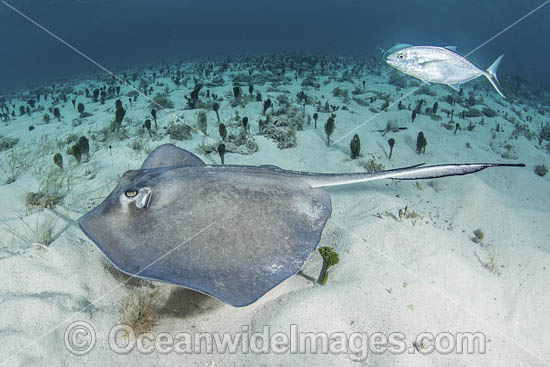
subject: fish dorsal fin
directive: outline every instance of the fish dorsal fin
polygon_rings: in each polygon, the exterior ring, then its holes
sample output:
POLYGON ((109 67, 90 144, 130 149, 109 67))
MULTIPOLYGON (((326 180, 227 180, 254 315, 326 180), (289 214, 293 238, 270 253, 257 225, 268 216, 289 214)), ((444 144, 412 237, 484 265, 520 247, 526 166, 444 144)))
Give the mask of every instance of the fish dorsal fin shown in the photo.
POLYGON ((143 163, 140 169, 147 169, 174 166, 204 166, 205 164, 199 157, 188 151, 180 148, 172 144, 163 144, 150 153, 149 155, 143 163))
POLYGON ((457 52, 457 46, 449 45, 451 46, 445 46, 443 47, 452 51, 457 52))

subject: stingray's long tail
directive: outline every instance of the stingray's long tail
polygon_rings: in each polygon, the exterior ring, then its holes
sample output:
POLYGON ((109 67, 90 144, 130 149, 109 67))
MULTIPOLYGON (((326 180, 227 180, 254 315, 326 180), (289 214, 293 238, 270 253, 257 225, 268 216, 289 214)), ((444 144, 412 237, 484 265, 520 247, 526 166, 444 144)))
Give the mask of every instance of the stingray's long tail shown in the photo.
POLYGON ((471 174, 485 169, 491 167, 524 167, 524 164, 486 163, 475 163, 471 164, 449 164, 429 166, 424 166, 421 164, 403 168, 367 173, 331 174, 321 173, 301 173, 307 175, 310 186, 314 188, 343 185, 383 179, 412 180, 441 178, 442 177, 471 174))

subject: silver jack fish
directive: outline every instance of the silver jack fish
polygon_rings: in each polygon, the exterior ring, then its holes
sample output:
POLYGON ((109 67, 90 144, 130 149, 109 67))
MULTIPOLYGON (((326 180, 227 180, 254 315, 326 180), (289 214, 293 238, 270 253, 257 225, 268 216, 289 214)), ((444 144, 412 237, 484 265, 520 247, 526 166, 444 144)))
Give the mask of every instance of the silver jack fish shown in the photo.
POLYGON ((387 57, 386 61, 389 65, 406 74, 412 76, 421 80, 427 84, 434 83, 446 84, 459 92, 461 84, 462 84, 482 76, 486 77, 498 93, 504 98, 506 98, 499 88, 499 84, 496 73, 503 56, 499 56, 488 69, 484 71, 476 66, 464 57, 447 48, 428 46, 412 46, 398 51, 391 54, 387 57))

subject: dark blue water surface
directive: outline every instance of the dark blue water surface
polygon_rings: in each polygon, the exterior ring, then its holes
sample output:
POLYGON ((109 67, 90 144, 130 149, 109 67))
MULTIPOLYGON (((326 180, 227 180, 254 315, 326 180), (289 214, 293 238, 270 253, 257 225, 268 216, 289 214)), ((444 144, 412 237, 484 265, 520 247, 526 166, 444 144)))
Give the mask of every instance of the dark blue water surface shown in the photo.
MULTIPOLYGON (((231 0, 163 0, 155 1, 133 0, 65 0, 61 1, 35 0, 4 0, 9 4, 109 69, 121 66, 175 61, 189 57, 271 53, 276 52, 317 52, 348 55, 379 56, 377 46, 390 47, 396 42, 419 44, 455 45, 463 55, 480 45, 544 2, 539 0, 501 1, 447 0, 419 1, 387 0, 383 1, 351 0, 231 0)), ((69 79, 80 73, 96 71, 100 69, 11 9, 2 1, 0 7, 1 56, 0 61, 0 93, 15 89, 24 88, 57 78, 69 79)), ((484 69, 502 53, 506 54, 498 74, 516 74, 526 79, 550 82, 548 67, 550 52, 547 41, 550 37, 550 4, 539 10, 474 53, 470 58, 484 69)))

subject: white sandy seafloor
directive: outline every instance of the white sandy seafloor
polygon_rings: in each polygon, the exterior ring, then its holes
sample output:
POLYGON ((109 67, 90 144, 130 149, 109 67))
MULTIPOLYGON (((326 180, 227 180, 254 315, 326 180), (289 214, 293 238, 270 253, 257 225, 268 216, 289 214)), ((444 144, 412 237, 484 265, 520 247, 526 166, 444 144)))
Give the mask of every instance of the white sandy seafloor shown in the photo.
MULTIPOLYGON (((380 76, 365 70, 351 81, 340 81, 344 66, 340 63, 317 77, 321 88, 302 87, 303 75, 296 79, 290 67, 286 72, 290 79, 273 88, 270 83, 254 87, 278 107, 277 95, 285 94, 296 107, 296 94, 302 90, 313 99, 349 108, 336 110, 334 144, 328 148, 323 127, 330 113, 320 112, 317 130, 306 121, 303 131, 297 131, 297 148, 279 149, 274 141, 256 134, 263 104, 255 101, 232 108, 232 74, 247 74, 247 68, 232 62, 223 74, 225 86, 209 88, 224 99, 220 104, 220 119, 230 128, 236 112, 248 117, 259 151, 250 155, 226 153, 226 164, 273 164, 286 169, 319 172, 360 172, 371 157, 389 169, 425 162, 429 164, 479 162, 527 163, 527 168, 493 168, 471 175, 424 181, 384 181, 329 188, 333 209, 319 246, 333 246, 340 255, 340 263, 331 270, 327 286, 316 285, 305 276, 317 278, 323 260, 315 251, 303 266, 304 275, 293 276, 248 307, 236 308, 196 292, 160 283, 125 281, 87 237, 66 219, 75 220, 98 203, 113 189, 124 171, 138 168, 150 150, 167 141, 198 154, 198 144, 220 141, 215 113, 208 111, 208 139, 194 130, 192 140, 172 141, 164 128, 177 119, 196 127, 196 110, 185 110, 185 96, 193 89, 194 64, 182 64, 185 84, 178 87, 157 66, 139 71, 151 81, 153 71, 157 72, 153 95, 167 87, 175 108, 158 111, 160 128, 151 139, 141 127, 149 112, 149 101, 142 95, 130 106, 125 96, 127 139, 102 141, 91 139, 114 119, 114 98, 97 104, 84 96, 84 89, 103 86, 111 78, 103 76, 57 84, 54 94, 69 86, 93 115, 72 126, 78 114, 70 102, 58 104, 63 118, 44 123, 41 116, 48 111, 37 111, 2 124, 0 136, 20 138, 16 147, 0 153, 5 182, 11 153, 19 156, 23 168, 14 182, 0 186, 1 209, 0 288, 0 361, 9 366, 108 366, 112 365, 155 366, 227 366, 231 365, 340 366, 550 366, 550 213, 549 176, 540 177, 533 172, 534 165, 550 163, 544 143, 522 137, 509 139, 515 125, 501 116, 513 116, 536 134, 548 119, 540 114, 547 107, 519 104, 518 99, 503 100, 484 79, 464 85, 464 96, 474 93, 478 110, 489 107, 499 112, 495 118, 487 118, 472 131, 462 129, 455 134, 440 125, 449 121, 444 110, 455 110, 454 120, 465 127, 469 123, 457 116, 465 107, 445 103, 444 97, 458 94, 444 86, 430 86, 435 96, 410 94, 403 101, 405 107, 424 97, 428 108, 437 100, 441 122, 421 113, 411 124, 411 111, 393 105, 379 116, 350 97, 369 98, 375 91, 388 94, 392 103, 418 85, 410 78, 403 78, 408 85, 399 90, 387 82, 391 70, 384 65, 380 76), (155 305, 161 321, 151 329, 152 336, 182 333, 243 333, 243 339, 257 331, 291 335, 291 331, 323 333, 332 338, 329 353, 297 350, 270 344, 271 350, 247 350, 242 346, 231 352, 205 346, 182 354, 161 345, 149 354, 136 349, 126 354, 115 353, 109 343, 109 330, 121 322, 121 300, 139 287, 160 289, 160 296, 155 305), (485 353, 419 353, 413 345, 414 338, 422 332, 455 336, 460 332, 483 333, 486 339, 485 353), (71 183, 54 210, 25 207, 26 193, 37 191, 46 173, 56 168, 51 157, 61 151, 71 183), (76 320, 92 324, 96 332, 95 347, 82 357, 69 352, 64 341, 66 327, 76 320), (353 352, 365 349, 366 341, 357 335, 404 333, 406 353, 376 353, 369 351, 359 359, 353 352), (66 137, 72 134, 90 137, 90 159, 79 164, 67 153, 66 137), (54 241, 46 249, 36 243, 32 229, 55 218, 54 241), (363 156, 351 161, 349 151, 350 131, 358 126, 363 156), (383 135, 372 130, 383 129, 392 118, 408 129, 383 135), (428 143, 425 156, 415 154, 417 132, 424 131, 428 143), (332 95, 335 86, 349 91, 349 101, 332 95), (472 241, 476 228, 484 231, 483 245, 472 241), (398 218, 403 208, 418 213, 416 218, 398 218), (388 159, 388 138, 396 139, 392 160, 388 159), (135 139, 147 146, 136 151, 131 146, 135 139), (364 344, 349 349, 345 338, 364 344), (362 91, 355 97, 350 93, 357 87, 362 91), (503 132, 493 132, 498 122, 503 132)), ((200 155, 207 164, 219 164, 218 154, 200 155)), ((10 98, 17 109, 26 99, 25 92, 10 98)), ((307 116, 316 112, 316 105, 305 105, 307 116)), ((49 99, 36 104, 51 107, 51 88, 49 99)), ((373 104, 378 109, 383 102, 379 97, 373 104)), ((122 85, 123 95, 132 90, 122 85)), ((248 95, 247 85, 242 86, 243 94, 248 95)), ((477 124, 481 117, 468 119, 477 124)))

